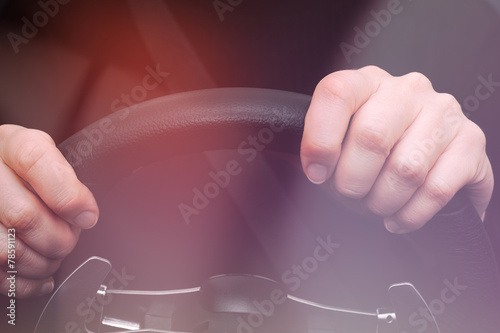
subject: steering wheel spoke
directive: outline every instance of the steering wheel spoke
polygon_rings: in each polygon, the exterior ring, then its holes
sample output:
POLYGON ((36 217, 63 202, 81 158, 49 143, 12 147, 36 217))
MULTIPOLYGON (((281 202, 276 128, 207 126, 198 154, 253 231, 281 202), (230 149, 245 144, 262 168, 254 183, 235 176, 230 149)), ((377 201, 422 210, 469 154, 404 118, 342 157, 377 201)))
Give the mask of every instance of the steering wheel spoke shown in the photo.
MULTIPOLYGON (((431 313, 427 304, 415 287, 409 283, 401 283, 390 286, 388 292, 395 310, 384 310, 380 308, 373 312, 369 312, 322 304, 288 294, 285 287, 270 279, 251 275, 226 275, 211 277, 200 287, 169 290, 140 290, 108 289, 106 285, 100 285, 91 299, 91 291, 111 268, 109 261, 98 257, 92 257, 79 266, 64 282, 53 295, 40 319, 35 333, 43 332, 56 314, 58 303, 71 305, 88 303, 87 315, 76 317, 70 313, 64 313, 68 317, 55 321, 56 330, 66 329, 69 322, 73 323, 80 329, 89 333, 150 332, 197 333, 205 323, 204 331, 212 332, 210 323, 218 320, 226 322, 227 327, 235 328, 241 316, 262 315, 272 315, 267 312, 280 312, 284 318, 298 315, 305 323, 305 327, 323 332, 335 332, 335 327, 330 326, 330 321, 366 321, 367 332, 383 333, 402 332, 412 333, 418 331, 397 318, 408 318, 411 313, 423 308, 431 313), (255 301, 255 295, 276 295, 278 290, 282 295, 282 302, 275 304, 271 310, 255 301), (192 327, 184 327, 176 322, 176 317, 186 317, 190 320, 181 320, 184 324, 201 323, 192 327)), ((441 333, 434 319, 430 324, 430 333, 441 333)))

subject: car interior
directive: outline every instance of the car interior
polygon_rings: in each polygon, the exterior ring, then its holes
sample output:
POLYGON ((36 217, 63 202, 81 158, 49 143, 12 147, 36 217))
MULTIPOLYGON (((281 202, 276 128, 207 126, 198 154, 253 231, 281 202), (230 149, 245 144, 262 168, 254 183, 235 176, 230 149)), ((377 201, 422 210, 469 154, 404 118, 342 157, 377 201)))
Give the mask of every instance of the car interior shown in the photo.
MULTIPOLYGON (((397 76, 418 70, 430 78, 436 90, 451 93, 462 103, 473 93, 480 77, 500 77, 498 34, 500 27, 500 5, 499 1, 443 0, 400 1, 402 12, 379 22, 373 14, 387 8, 387 1, 227 1, 120 0, 76 2, 58 1, 58 11, 28 42, 19 44, 17 54, 8 38, 2 41, 0 56, 0 123, 15 123, 44 130, 53 137, 83 183, 93 191, 100 208, 99 224, 81 234, 79 243, 57 272, 55 290, 50 296, 18 300, 18 324, 13 332, 236 332, 241 333, 289 331, 314 333, 369 332, 446 333, 497 332, 500 325, 500 275, 498 266, 500 255, 499 196, 495 191, 484 224, 462 191, 422 229, 402 236, 387 233, 380 218, 352 208, 349 202, 332 196, 325 188, 311 184, 302 172, 298 156, 305 113, 317 82, 333 71, 374 64, 397 76), (358 35, 371 22, 378 21, 379 33, 358 35), (340 46, 349 44, 352 52, 346 54, 340 46)), ((496 173, 500 164, 495 120, 500 94, 494 92, 475 109, 462 108, 487 133, 489 157, 496 173)), ((37 1, 0 1, 0 28, 5 35, 13 31, 21 35, 22 17, 31 17, 42 9, 37 1)))

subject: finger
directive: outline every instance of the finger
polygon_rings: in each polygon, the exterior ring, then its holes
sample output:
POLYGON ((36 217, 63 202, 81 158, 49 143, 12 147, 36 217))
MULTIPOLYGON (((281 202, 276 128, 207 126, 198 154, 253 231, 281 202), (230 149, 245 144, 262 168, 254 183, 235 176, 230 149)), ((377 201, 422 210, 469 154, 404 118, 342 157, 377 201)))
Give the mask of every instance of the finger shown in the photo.
POLYGON ((41 202, 39 198, 25 187, 21 179, 8 167, 0 161, 0 221, 7 229, 11 228, 15 229, 16 235, 21 239, 31 248, 43 256, 54 259, 58 259, 62 258, 71 252, 76 243, 78 238, 79 228, 71 225, 56 215, 41 202))
POLYGON ((476 209, 482 221, 484 221, 486 213, 487 207, 488 207, 493 193, 494 185, 494 176, 491 164, 486 154, 484 154, 482 162, 479 167, 475 178, 470 181, 466 186, 469 198, 471 199, 471 202, 476 209))
POLYGON ((316 88, 309 108, 307 112, 301 147, 301 158, 303 169, 307 176, 313 183, 320 184, 330 177, 334 170, 341 151, 341 145, 352 115, 376 92, 381 82, 388 74, 380 69, 373 67, 366 67, 360 70, 339 71, 324 78, 316 88))
POLYGON ((393 149, 390 156, 376 180, 368 195, 364 198, 364 203, 369 210, 381 216, 389 216, 394 214, 402 208, 424 182, 429 172, 439 157, 456 136, 461 125, 466 119, 463 115, 459 104, 451 95, 441 94, 432 97, 429 102, 425 101, 425 106, 393 149))
POLYGON ((353 118, 344 143, 333 181, 334 188, 343 195, 352 198, 359 199, 365 197, 370 191, 394 146, 398 142, 415 120, 421 111, 425 97, 430 95, 432 88, 431 83, 421 74, 413 73, 402 77, 393 78, 384 82, 377 91, 356 113, 353 118))
MULTIPOLYGON (((30 279, 47 279, 55 273, 61 264, 62 259, 50 259, 41 255, 27 246, 22 239, 16 237, 14 241, 10 243, 15 247, 10 249, 7 242, 0 242, 0 269, 7 271, 12 270, 11 264, 13 264, 18 276, 30 279), (14 254, 15 258, 9 261, 9 254, 14 254)), ((0 235, 1 239, 7 239, 7 228, 0 224, 0 235)))
POLYGON ((40 296, 50 293, 54 287, 54 282, 53 278, 50 278, 42 280, 34 280, 25 278, 18 276, 14 276, 14 279, 12 279, 13 275, 9 274, 4 271, 0 270, 0 294, 6 295, 20 299, 29 297, 40 296))
POLYGON ((67 221, 83 228, 90 228, 97 222, 98 210, 96 202, 91 192, 77 178, 72 168, 61 153, 55 146, 53 141, 46 133, 35 130, 29 130, 15 125, 3 125, 0 131, 0 156, 9 167, 31 186, 52 211, 67 221))
MULTIPOLYGON (((480 214, 485 210, 493 189, 493 182, 491 168, 484 151, 485 141, 483 132, 479 131, 461 131, 439 158, 423 183, 403 208, 391 217, 386 218, 384 222, 388 230, 395 233, 403 233, 415 230, 421 227, 449 202, 456 193, 466 185, 475 186, 473 193, 479 194, 474 200, 482 206, 475 206, 480 214), (478 150, 478 143, 484 147, 478 150)), ((471 123, 467 126, 476 126, 471 123)))

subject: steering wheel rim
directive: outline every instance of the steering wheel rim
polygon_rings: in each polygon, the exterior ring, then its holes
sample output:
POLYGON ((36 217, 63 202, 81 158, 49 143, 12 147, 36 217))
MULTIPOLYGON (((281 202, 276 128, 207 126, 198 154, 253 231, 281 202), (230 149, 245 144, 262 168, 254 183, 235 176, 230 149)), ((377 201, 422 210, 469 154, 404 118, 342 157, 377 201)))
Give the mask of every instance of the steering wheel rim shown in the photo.
MULTIPOLYGON (((305 114, 310 102, 310 96, 274 90, 249 88, 225 88, 188 92, 155 99, 115 113, 89 126, 58 146, 75 170, 80 180, 90 188, 99 202, 116 182, 142 165, 178 155, 218 149, 238 149, 238 144, 248 136, 264 129, 275 129, 273 139, 265 146, 264 151, 294 154, 298 156, 305 114)), ((447 305, 446 310, 437 320, 442 332, 494 332, 499 325, 495 313, 500 307, 500 289, 498 269, 488 237, 476 212, 466 196, 460 194, 422 229, 407 236, 412 241, 425 245, 443 264, 441 275, 453 283, 462 284, 471 292, 464 294, 459 301, 447 305)), ((430 300, 438 304, 443 295, 429 296, 430 300)))
POLYGON ((236 145, 247 136, 272 126, 285 128, 280 135, 280 140, 274 140, 267 145, 265 150, 289 153, 297 155, 306 111, 310 101, 310 96, 269 89, 245 88, 221 88, 182 93, 155 99, 121 110, 90 125, 62 142, 59 147, 80 178, 89 185, 94 194, 98 197, 114 182, 142 165, 173 156, 217 149, 238 149, 236 145), (93 131, 106 133, 106 140, 91 138, 93 131), (161 147, 161 154, 152 151, 161 147), (100 171, 99 175, 94 171, 95 167, 100 171), (106 174, 104 169, 113 170, 106 174), (104 130, 107 125, 113 129, 104 130), (134 158, 127 159, 127 155, 134 158))

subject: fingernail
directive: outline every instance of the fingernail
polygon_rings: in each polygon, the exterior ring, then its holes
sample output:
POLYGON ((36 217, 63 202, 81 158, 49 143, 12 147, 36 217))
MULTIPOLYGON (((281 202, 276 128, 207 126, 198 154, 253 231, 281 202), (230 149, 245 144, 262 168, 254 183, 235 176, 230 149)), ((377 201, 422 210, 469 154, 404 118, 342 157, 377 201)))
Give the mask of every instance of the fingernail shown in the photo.
POLYGON ((397 234, 401 233, 402 230, 400 226, 393 220, 386 220, 384 223, 386 228, 389 232, 397 234))
POLYGON ((52 281, 47 281, 49 282, 45 282, 40 289, 40 295, 44 295, 48 294, 53 290, 54 286, 54 282, 52 281))
POLYGON ((85 211, 77 215, 74 219, 74 223, 82 228, 87 229, 93 227, 97 222, 98 216, 94 213, 89 211, 85 211))
POLYGON ((328 172, 327 168, 325 166, 315 163, 313 163, 308 166, 306 170, 306 174, 310 181, 315 184, 321 184, 325 182, 327 178, 328 172))

